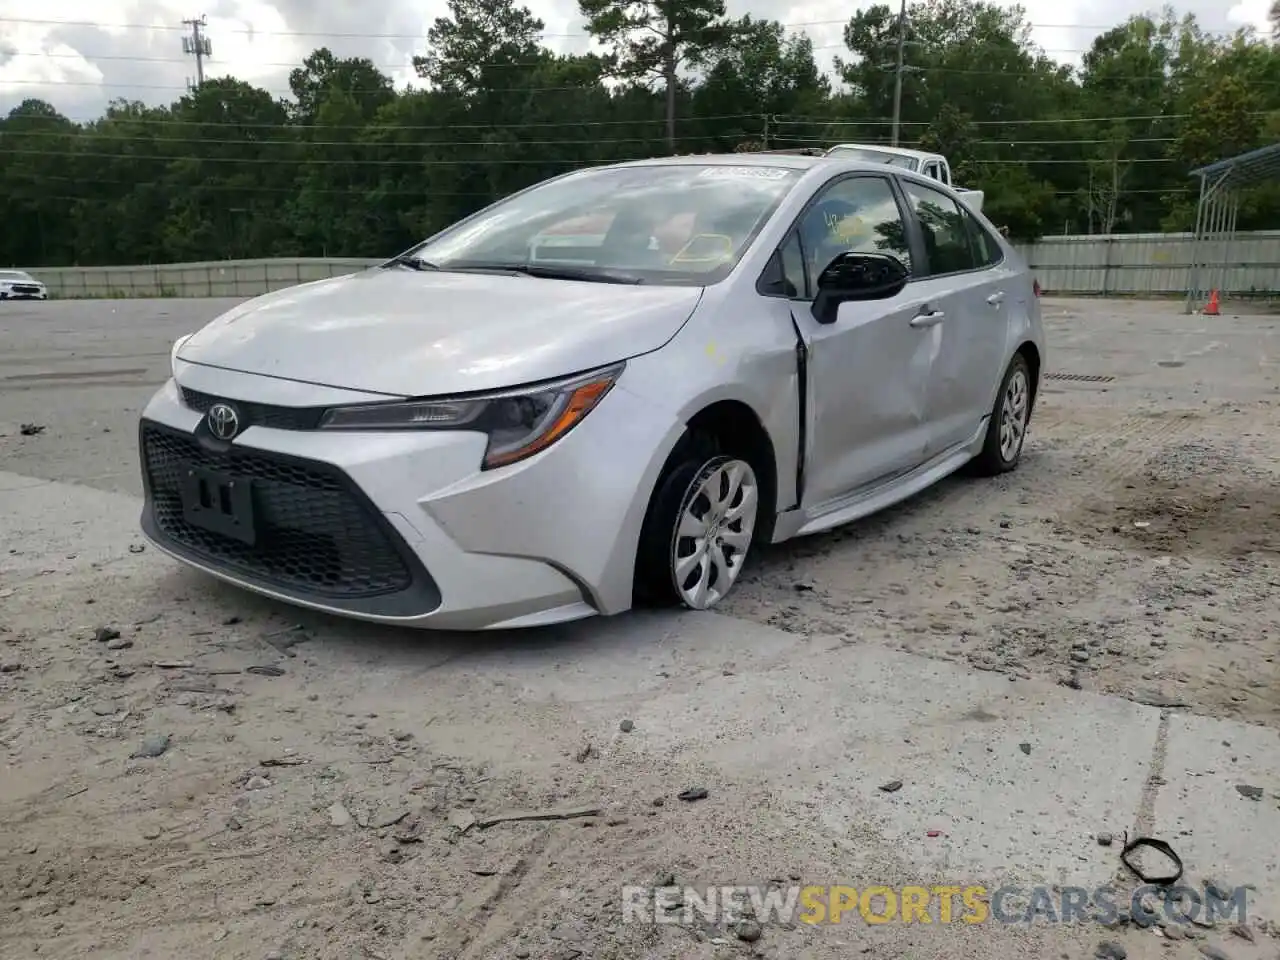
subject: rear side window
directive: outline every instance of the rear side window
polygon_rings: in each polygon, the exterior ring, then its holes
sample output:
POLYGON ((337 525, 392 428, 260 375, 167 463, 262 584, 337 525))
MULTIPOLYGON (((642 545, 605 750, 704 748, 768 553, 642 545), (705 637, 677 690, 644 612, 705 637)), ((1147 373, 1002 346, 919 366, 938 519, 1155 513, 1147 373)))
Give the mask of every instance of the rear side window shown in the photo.
POLYGON ((968 212, 964 210, 964 218, 970 233, 979 267, 989 267, 1000 263, 1004 256, 1003 251, 998 242, 978 219, 968 212))
POLYGON ((941 275, 978 269, 981 265, 971 242, 967 220, 971 218, 957 203, 943 193, 904 179, 901 185, 920 224, 929 265, 928 275, 941 275))

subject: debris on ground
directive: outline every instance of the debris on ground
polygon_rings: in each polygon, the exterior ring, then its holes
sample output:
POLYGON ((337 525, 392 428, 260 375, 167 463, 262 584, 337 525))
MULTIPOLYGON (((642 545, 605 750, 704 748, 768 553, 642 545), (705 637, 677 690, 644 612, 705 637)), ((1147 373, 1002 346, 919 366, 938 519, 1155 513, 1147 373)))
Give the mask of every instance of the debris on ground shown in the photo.
POLYGON ((141 758, 156 758, 164 754, 170 746, 170 738, 166 733, 147 736, 136 751, 130 755, 130 759, 141 758))
POLYGON ((254 665, 246 668, 245 673, 274 678, 284 676, 286 671, 279 667, 272 665, 254 665))
POLYGON ((676 796, 678 799, 686 802, 691 802, 704 799, 709 796, 709 792, 706 788, 700 787, 695 787, 684 790, 676 796))
POLYGON ((1250 942, 1255 942, 1256 939, 1254 931, 1246 925, 1242 924, 1237 924, 1232 926, 1230 932, 1235 936, 1250 942))
POLYGON ((1114 840, 1114 836, 1111 832, 1105 831, 1100 831, 1096 836, 1097 843, 1101 846, 1111 846, 1114 840))
POLYGON ((899 780, 893 780, 880 785, 879 789, 884 792, 890 793, 895 792, 901 789, 903 785, 903 781, 899 780))
POLYGON ((1242 784, 1238 784, 1235 788, 1240 795, 1250 800, 1257 801, 1261 801, 1264 793, 1263 788, 1255 786, 1242 784))
POLYGON ((449 823, 461 833, 465 833, 477 824, 477 819, 473 813, 467 810, 461 809, 454 809, 449 815, 449 823))
POLYGON ((564 820, 599 816, 602 808, 597 805, 564 809, 510 812, 475 819, 476 824, 482 829, 505 823, 524 821, 545 821, 564 820))
POLYGON ((116 639, 120 638, 121 634, 119 630, 113 627, 107 626, 101 626, 95 629, 93 637, 94 641, 101 643, 106 643, 116 639))
POLYGON ((337 827, 344 827, 349 826, 354 823, 354 819, 350 813, 341 802, 335 802, 328 808, 327 812, 331 825, 337 827))
POLYGON ((33 423, 22 423, 19 428, 21 436, 33 436, 38 435, 44 432, 46 428, 44 425, 33 423))
POLYGON ((1097 946, 1094 953, 1095 960, 1126 960, 1128 955, 1125 947, 1118 943, 1113 941, 1102 941, 1097 946))

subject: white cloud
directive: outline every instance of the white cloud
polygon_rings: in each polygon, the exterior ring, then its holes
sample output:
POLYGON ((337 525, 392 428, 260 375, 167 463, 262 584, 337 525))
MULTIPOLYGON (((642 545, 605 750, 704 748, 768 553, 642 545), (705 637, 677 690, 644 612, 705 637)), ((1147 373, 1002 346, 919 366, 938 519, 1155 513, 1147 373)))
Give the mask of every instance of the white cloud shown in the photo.
MULTIPOLYGON (((83 120, 98 116, 108 101, 120 97, 164 104, 179 97, 195 74, 195 60, 183 54, 181 20, 192 15, 193 6, 164 0, 97 0, 89 23, 84 4, 70 0, 0 0, 0 112, 29 96, 45 99, 71 118, 83 120)), ((442 0, 426 5, 400 0, 331 0, 321 5, 308 0, 209 0, 206 34, 213 44, 213 56, 206 64, 206 77, 232 75, 281 95, 288 93, 287 72, 312 50, 325 44, 340 55, 367 56, 400 84, 412 81, 411 57, 421 51, 429 24, 446 9, 442 0)), ((1098 33, 1130 15, 1158 10, 1159 4, 1137 0, 1025 0, 1036 41, 1054 58, 1074 64, 1098 33)), ((856 9, 870 5, 870 0, 802 0, 730 0, 730 13, 777 18, 813 36, 820 63, 826 68, 841 51, 841 25, 856 9)), ((547 45, 565 52, 579 52, 589 47, 574 0, 533 0, 528 5, 547 23, 547 45)), ((1242 0, 1228 7, 1220 0, 1190 0, 1179 11, 1196 13, 1205 29, 1224 31, 1250 23, 1265 30, 1269 0, 1242 0)))

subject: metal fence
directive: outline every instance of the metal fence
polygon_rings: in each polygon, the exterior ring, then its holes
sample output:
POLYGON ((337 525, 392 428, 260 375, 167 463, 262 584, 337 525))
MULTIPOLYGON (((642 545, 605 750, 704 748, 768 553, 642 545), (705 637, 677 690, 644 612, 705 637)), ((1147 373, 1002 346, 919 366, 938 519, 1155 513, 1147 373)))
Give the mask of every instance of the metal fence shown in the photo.
POLYGON ((1237 234, 1230 246, 1217 242, 1206 249, 1203 242, 1197 255, 1192 233, 1049 237, 1021 248, 1043 288, 1049 293, 1146 296, 1185 295, 1188 289, 1193 258, 1201 260, 1201 280, 1239 297, 1266 297, 1280 293, 1280 230, 1237 234))
MULTIPOLYGON (((300 258, 292 259, 223 261, 145 266, 40 268, 29 271, 56 297, 171 297, 253 296, 305 282, 356 272, 381 260, 353 258, 300 258)), ((1193 239, 1190 233, 1051 237, 1021 248, 1043 289, 1050 294, 1155 296, 1182 295, 1187 291, 1193 254, 1193 239)), ((1213 273, 1222 289, 1236 296, 1268 296, 1280 293, 1280 230, 1238 234, 1229 249, 1210 254, 1214 262, 1230 261, 1213 273)))

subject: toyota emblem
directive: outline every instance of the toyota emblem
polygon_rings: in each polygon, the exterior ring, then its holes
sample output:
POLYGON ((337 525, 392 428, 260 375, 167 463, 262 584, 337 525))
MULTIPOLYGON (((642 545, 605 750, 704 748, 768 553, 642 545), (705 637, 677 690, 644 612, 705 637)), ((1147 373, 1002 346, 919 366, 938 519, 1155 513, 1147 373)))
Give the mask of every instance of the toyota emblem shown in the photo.
POLYGON ((239 431, 240 427, 239 415, 235 409, 226 403, 215 403, 208 411, 207 420, 210 431, 215 438, 225 441, 233 439, 239 431))

